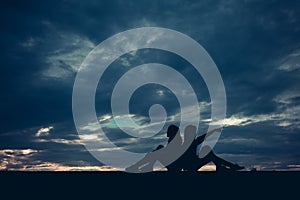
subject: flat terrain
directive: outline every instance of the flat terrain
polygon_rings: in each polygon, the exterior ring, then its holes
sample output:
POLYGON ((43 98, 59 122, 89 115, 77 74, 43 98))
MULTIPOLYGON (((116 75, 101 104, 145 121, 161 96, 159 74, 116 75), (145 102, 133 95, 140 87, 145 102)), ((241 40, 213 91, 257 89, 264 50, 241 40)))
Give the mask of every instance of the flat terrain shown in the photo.
POLYGON ((179 199, 205 199, 217 198, 228 199, 262 199, 262 197, 279 199, 285 199, 299 195, 299 188, 300 172, 287 172, 260 171, 254 172, 244 171, 227 173, 211 172, 184 173, 173 174, 166 172, 155 172, 140 174, 133 174, 121 172, 33 172, 9 171, 0 171, 0 188, 1 194, 13 197, 19 196, 24 199, 32 199, 32 197, 38 197, 37 192, 50 199, 60 199, 61 194, 68 199, 72 197, 87 199, 103 199, 102 197, 110 199, 170 199, 175 196, 179 199))

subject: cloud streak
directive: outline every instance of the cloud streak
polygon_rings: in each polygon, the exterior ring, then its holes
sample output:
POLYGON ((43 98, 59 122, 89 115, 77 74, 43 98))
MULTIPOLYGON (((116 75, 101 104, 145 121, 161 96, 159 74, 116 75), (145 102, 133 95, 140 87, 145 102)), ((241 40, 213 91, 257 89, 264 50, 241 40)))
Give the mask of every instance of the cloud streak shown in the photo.
POLYGON ((46 62, 49 66, 41 72, 42 76, 50 78, 57 78, 63 80, 68 77, 75 74, 79 68, 84 59, 88 54, 96 45, 86 37, 77 35, 73 33, 58 32, 53 36, 53 40, 56 40, 56 47, 53 47, 53 50, 49 52, 46 58, 46 62))
POLYGON ((55 128, 53 126, 49 126, 49 127, 39 129, 35 135, 36 137, 45 136, 49 135, 50 131, 55 128))
POLYGON ((288 55, 284 58, 283 59, 282 64, 277 68, 280 70, 286 71, 290 72, 296 70, 300 68, 300 51, 299 49, 297 50, 292 53, 288 55))

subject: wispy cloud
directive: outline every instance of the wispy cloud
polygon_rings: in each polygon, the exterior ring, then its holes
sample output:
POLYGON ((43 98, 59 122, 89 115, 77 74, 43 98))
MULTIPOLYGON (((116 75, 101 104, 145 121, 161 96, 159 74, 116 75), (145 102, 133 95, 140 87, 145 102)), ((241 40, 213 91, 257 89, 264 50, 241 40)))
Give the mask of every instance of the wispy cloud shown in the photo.
POLYGON ((32 149, 4 149, 0 151, 0 170, 19 171, 119 171, 120 169, 115 168, 108 166, 101 166, 91 165, 87 163, 83 162, 79 162, 78 165, 74 166, 64 164, 60 163, 44 161, 38 159, 34 156, 43 151, 32 149))
POLYGON ((37 137, 49 135, 50 131, 55 128, 52 126, 48 126, 50 127, 40 128, 35 135, 37 137))
POLYGON ((298 100, 300 97, 300 93, 298 90, 292 89, 291 90, 287 90, 281 93, 275 97, 273 101, 277 103, 277 111, 279 120, 278 121, 277 125, 279 126, 286 127, 294 129, 299 129, 300 127, 300 123, 298 115, 299 112, 300 114, 300 105, 298 104, 298 100))
POLYGON ((281 65, 277 68, 280 70, 289 71, 293 71, 300 68, 300 51, 299 49, 297 50, 283 58, 282 61, 281 65))
MULTIPOLYGON (((41 162, 43 163, 39 163, 32 165, 24 165, 21 169, 17 169, 17 170, 32 171, 120 171, 120 169, 108 166, 89 166, 91 165, 83 166, 71 166, 58 163, 48 162, 41 162)), ((15 169, 9 169, 13 171, 15 169)))
POLYGON ((51 142, 60 144, 73 145, 81 145, 83 144, 82 140, 78 139, 67 139, 57 138, 55 139, 38 139, 34 140, 34 142, 38 142, 42 143, 47 142, 51 142))
POLYGON ((258 144, 262 143, 262 141, 255 138, 244 138, 238 137, 240 138, 227 138, 219 140, 220 143, 236 144, 243 145, 253 145, 257 146, 258 144))
POLYGON ((274 98, 274 102, 278 103, 280 107, 281 106, 291 106, 291 104, 293 104, 295 99, 299 98, 300 96, 300 91, 296 90, 291 90, 293 89, 289 90, 283 92, 279 94, 274 98))
MULTIPOLYGON (((218 121, 211 123, 215 125, 234 126, 244 126, 251 125, 256 123, 273 122, 275 126, 283 127, 296 128, 300 128, 300 124, 297 113, 300 113, 300 107, 297 103, 297 99, 300 99, 300 94, 298 90, 286 90, 276 96, 273 100, 276 104, 276 108, 273 112, 266 114, 260 114, 248 115, 243 112, 238 113, 230 116, 221 121, 218 121)), ((201 121, 205 123, 210 123, 212 119, 205 119, 201 121)))
POLYGON ((60 34, 55 34, 56 36, 55 40, 57 40, 56 46, 58 45, 53 51, 49 52, 46 58, 46 62, 49 66, 41 72, 43 76, 50 78, 65 78, 69 76, 74 74, 79 68, 84 59, 88 54, 95 46, 95 44, 85 36, 80 36, 74 33, 70 33, 60 32, 60 34))
POLYGON ((29 51, 31 50, 41 42, 41 39, 36 37, 29 37, 29 38, 25 40, 25 41, 20 44, 23 48, 29 51))
POLYGON ((188 119, 193 119, 199 116, 200 115, 202 119, 200 120, 204 122, 206 121, 205 116, 206 118, 206 115, 210 114, 211 104, 211 102, 201 101, 203 102, 198 102, 198 106, 199 106, 200 113, 193 109, 193 106, 190 106, 184 107, 178 110, 175 114, 168 117, 168 121, 171 122, 178 122, 182 119, 180 118, 182 113, 180 112, 182 111, 188 119))
MULTIPOLYGON (((278 117, 275 115, 258 115, 246 116, 242 113, 239 113, 226 118, 224 120, 220 121, 212 122, 213 125, 217 125, 232 126, 246 126, 255 123, 263 122, 275 119, 278 117)), ((211 122, 211 119, 207 119, 209 120, 205 120, 205 122, 211 122)))
MULTIPOLYGON (((281 127, 287 127, 291 126, 295 127, 299 127, 299 122, 297 122, 297 118, 296 117, 293 113, 300 110, 300 106, 296 107, 292 108, 294 109, 286 109, 280 113, 265 114, 257 115, 252 115, 248 116, 243 113, 236 114, 226 118, 225 119, 221 121, 217 121, 212 123, 213 125, 234 126, 244 126, 251 125, 256 123, 260 123, 272 121, 274 122, 274 125, 281 127)), ((210 120, 204 120, 204 122, 209 122, 212 120, 208 119, 210 120)))
POLYGON ((38 150, 32 149, 3 149, 5 150, 0 150, 0 170, 18 169, 22 168, 23 163, 27 161, 28 159, 29 158, 38 152, 38 150))

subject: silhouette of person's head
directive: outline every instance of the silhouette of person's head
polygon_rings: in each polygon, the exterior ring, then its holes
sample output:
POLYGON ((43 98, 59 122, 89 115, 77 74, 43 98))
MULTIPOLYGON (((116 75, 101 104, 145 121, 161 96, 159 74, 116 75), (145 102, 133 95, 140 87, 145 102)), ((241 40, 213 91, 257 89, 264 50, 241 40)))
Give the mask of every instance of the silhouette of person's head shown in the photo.
POLYGON ((168 142, 170 142, 173 138, 174 140, 174 138, 179 130, 179 128, 178 127, 174 125, 170 125, 168 128, 167 133, 167 137, 169 138, 168 142))

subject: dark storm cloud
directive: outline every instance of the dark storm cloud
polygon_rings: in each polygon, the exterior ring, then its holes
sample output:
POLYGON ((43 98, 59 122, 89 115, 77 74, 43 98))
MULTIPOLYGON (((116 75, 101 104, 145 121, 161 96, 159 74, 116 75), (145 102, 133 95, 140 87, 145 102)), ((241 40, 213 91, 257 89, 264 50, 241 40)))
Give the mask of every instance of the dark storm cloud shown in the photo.
MULTIPOLYGON (((267 165, 259 155, 265 155, 264 159, 270 159, 270 163, 281 162, 279 167, 297 163, 299 138, 297 134, 300 128, 299 117, 299 101, 300 95, 299 80, 300 46, 298 1, 227 1, 95 1, 81 1, 10 1, 2 4, 0 18, 2 26, 0 39, 1 74, 0 84, 1 94, 0 112, 1 126, 1 149, 30 149, 39 156, 38 160, 48 156, 50 162, 56 162, 65 164, 85 160, 91 163, 96 163, 85 151, 77 136, 72 120, 71 98, 74 79, 80 64, 91 49, 111 35, 132 28, 147 26, 156 26, 174 29, 190 36, 203 45, 218 66, 226 88, 228 125, 221 136, 220 141, 216 146, 216 151, 233 155, 228 157, 232 159, 239 154, 248 155, 258 162, 267 165), (34 136, 40 128, 54 126, 49 135, 38 138, 34 136), (288 159, 284 158, 284 154, 289 154, 288 159), (34 152, 36 148, 43 151, 34 152)), ((153 60, 162 61, 186 74, 194 84, 202 102, 210 102, 204 82, 197 82, 200 77, 194 77, 189 65, 166 56, 147 56, 137 52, 138 60, 129 59, 131 54, 117 62, 125 67, 122 72, 136 64, 153 60)), ((160 89, 165 93, 164 98, 153 98, 158 88, 153 86, 151 91, 145 87, 152 97, 143 94, 142 90, 137 92, 132 100, 135 106, 131 109, 138 117, 147 116, 147 106, 143 103, 149 99, 167 104, 168 114, 175 116, 178 110, 175 98, 166 90, 160 89)), ((110 77, 118 77, 122 75, 113 65, 107 75, 105 88, 99 89, 96 100, 99 117, 110 112, 109 95, 111 91, 110 77)), ((204 112, 202 132, 206 130, 208 112, 204 112)), ((18 155, 31 155, 30 151, 16 151, 18 155)), ((117 133, 116 141, 121 138, 117 133)), ((245 159, 244 164, 251 161, 245 159)))
MULTIPOLYGON (((230 95, 237 90, 247 91, 245 95, 249 95, 246 99, 256 96, 266 89, 275 88, 271 83, 265 86, 260 83, 264 80, 257 81, 253 80, 253 76, 263 79, 267 74, 266 70, 262 68, 266 61, 274 58, 288 41, 292 41, 288 49, 293 48, 295 42, 293 32, 295 32, 298 19, 292 5, 272 2, 258 4, 254 2, 229 2, 221 1, 217 3, 176 2, 163 2, 159 4, 153 3, 137 2, 131 3, 115 1, 111 2, 94 1, 86 3, 78 1, 68 1, 47 3, 36 1, 25 3, 10 3, 5 8, 4 16, 10 17, 9 21, 5 23, 7 28, 3 35, 12 37, 11 48, 13 52, 7 58, 5 71, 10 78, 2 79, 6 85, 10 85, 10 90, 15 92, 9 95, 17 98, 6 98, 11 110, 14 104, 21 112, 23 108, 16 105, 21 103, 19 99, 38 102, 34 97, 26 97, 26 93, 36 93, 35 98, 57 95, 50 89, 46 88, 36 89, 31 84, 43 85, 47 83, 33 80, 41 78, 34 76, 40 73, 46 74, 49 66, 57 64, 57 69, 52 69, 52 74, 48 71, 52 80, 45 79, 53 83, 49 87, 62 85, 54 81, 61 75, 65 79, 74 69, 63 60, 52 55, 56 50, 58 55, 67 55, 58 51, 62 49, 72 52, 72 48, 67 45, 61 45, 69 36, 74 37, 78 36, 78 41, 85 37, 97 44, 113 33, 130 28, 146 25, 157 25, 176 29, 192 36, 205 46, 219 67, 230 95), (284 40, 278 39, 282 35, 284 31, 284 40), (29 63, 24 67, 24 63, 29 63), (235 88, 236 84, 240 88, 235 88), (252 94, 253 90, 257 92, 252 94)), ((57 103, 44 102, 44 104, 61 107, 70 107, 61 99, 67 99, 70 95, 62 96, 62 92, 58 92, 57 98, 60 97, 61 106, 57 103)), ((34 108, 30 107, 20 113, 27 113, 34 108)), ((66 112, 60 111, 61 115, 67 117, 66 112)), ((272 109, 271 105, 265 105, 266 109, 272 109)), ((79 48, 84 44, 79 44, 74 48, 79 48)), ((7 116, 8 122, 14 118, 7 116)), ((81 56, 87 55, 87 49, 81 56)), ((74 76, 71 76, 70 87, 74 76)), ((77 61, 77 69, 79 63, 82 59, 77 61)), ((10 113, 8 108, 5 113, 10 113)), ((45 111, 46 116, 49 111, 45 111)))

